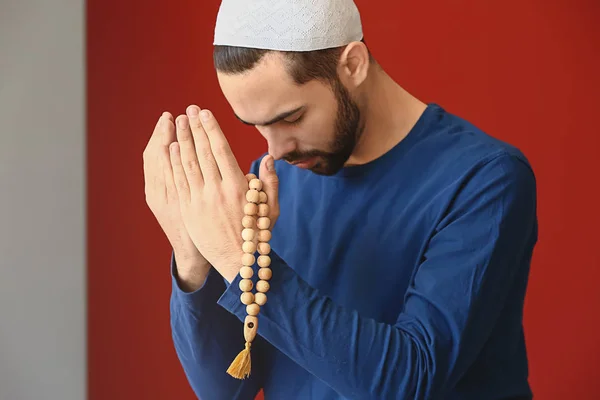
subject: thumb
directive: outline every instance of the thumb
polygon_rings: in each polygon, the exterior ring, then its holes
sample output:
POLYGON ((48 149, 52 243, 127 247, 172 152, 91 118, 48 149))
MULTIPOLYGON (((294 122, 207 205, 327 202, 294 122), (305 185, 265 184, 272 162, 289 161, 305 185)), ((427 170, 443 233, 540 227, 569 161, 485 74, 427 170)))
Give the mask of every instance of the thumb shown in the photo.
POLYGON ((263 190, 267 196, 267 202, 270 212, 269 218, 271 219, 271 224, 270 229, 272 229, 279 215, 278 191, 279 187, 279 180, 275 170, 273 157, 270 155, 266 155, 261 161, 259 172, 259 177, 263 184, 263 190))

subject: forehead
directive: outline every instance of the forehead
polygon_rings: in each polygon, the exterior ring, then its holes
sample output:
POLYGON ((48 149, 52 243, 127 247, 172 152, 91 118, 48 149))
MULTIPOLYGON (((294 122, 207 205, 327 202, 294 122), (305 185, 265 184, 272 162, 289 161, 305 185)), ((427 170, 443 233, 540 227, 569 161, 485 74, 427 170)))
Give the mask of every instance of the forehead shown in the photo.
POLYGON ((237 116, 246 121, 267 121, 283 111, 290 110, 316 102, 320 97, 327 96, 328 88, 320 82, 311 81, 303 85, 296 85, 286 68, 286 61, 280 53, 267 53, 252 70, 237 74, 225 74, 218 72, 217 74, 221 90, 237 116))

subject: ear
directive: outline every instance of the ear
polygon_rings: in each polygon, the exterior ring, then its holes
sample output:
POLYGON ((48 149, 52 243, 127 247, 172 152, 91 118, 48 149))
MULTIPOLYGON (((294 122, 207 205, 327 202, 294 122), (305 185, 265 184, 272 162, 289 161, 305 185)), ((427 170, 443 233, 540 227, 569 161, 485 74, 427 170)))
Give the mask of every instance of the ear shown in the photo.
POLYGON ((367 78, 370 66, 370 59, 369 52, 364 42, 357 41, 347 45, 340 58, 338 74, 343 84, 350 88, 355 88, 361 85, 367 78))

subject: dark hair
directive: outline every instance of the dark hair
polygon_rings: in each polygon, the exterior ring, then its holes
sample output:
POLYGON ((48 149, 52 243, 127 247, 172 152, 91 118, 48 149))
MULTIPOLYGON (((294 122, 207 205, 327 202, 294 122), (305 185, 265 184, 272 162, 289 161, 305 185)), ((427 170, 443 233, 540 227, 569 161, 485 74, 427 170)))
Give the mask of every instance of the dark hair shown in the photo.
MULTIPOLYGON (((320 80, 329 83, 333 83, 338 79, 337 70, 339 59, 345 47, 337 47, 335 48, 304 52, 282 52, 285 56, 288 62, 288 70, 293 80, 299 85, 306 83, 312 80, 320 80)), ((213 56, 215 69, 220 72, 228 74, 233 74, 242 73, 252 69, 267 54, 274 51, 270 50, 240 47, 224 46, 215 46, 213 56)))

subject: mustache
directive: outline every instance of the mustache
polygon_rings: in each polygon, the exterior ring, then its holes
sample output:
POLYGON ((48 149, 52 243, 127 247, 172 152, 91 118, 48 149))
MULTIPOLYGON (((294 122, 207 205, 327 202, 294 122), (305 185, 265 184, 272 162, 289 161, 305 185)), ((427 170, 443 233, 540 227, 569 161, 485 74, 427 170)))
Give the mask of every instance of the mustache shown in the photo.
POLYGON ((291 152, 285 155, 282 159, 286 161, 291 163, 308 159, 316 157, 325 157, 329 154, 323 151, 315 150, 310 151, 303 151, 305 152, 295 151, 291 152))

